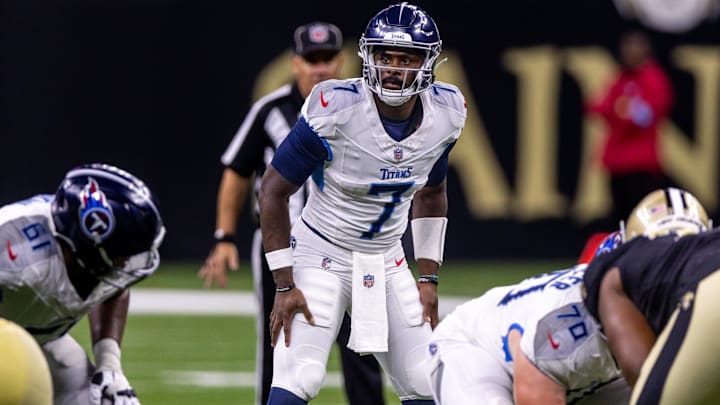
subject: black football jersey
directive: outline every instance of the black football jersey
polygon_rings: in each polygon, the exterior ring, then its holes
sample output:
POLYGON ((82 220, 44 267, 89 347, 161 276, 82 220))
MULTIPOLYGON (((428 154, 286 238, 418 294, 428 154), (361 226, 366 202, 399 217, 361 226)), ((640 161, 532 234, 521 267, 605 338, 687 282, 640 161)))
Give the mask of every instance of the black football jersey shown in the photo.
POLYGON ((623 286, 628 296, 645 316, 654 332, 659 335, 684 293, 695 289, 699 281, 720 268, 720 230, 716 230, 680 238, 673 235, 661 237, 651 240, 642 236, 622 245, 610 253, 594 258, 589 265, 583 279, 585 304, 592 315, 599 319, 598 302, 600 284, 605 274, 614 267, 619 267, 623 286))

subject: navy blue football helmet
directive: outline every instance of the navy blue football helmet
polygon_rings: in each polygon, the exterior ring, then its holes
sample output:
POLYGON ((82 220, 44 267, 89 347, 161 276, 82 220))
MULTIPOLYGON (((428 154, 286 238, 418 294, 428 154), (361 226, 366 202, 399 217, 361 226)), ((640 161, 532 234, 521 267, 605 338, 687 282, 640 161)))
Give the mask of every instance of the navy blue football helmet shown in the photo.
POLYGON ((434 70, 438 56, 440 55, 442 43, 438 29, 434 21, 425 11, 414 5, 404 2, 389 6, 375 15, 369 23, 359 42, 359 55, 363 60, 363 76, 372 91, 378 95, 382 101, 389 105, 397 106, 407 102, 411 96, 427 90, 434 81, 434 70), (373 55, 379 47, 406 48, 413 53, 421 51, 424 55, 423 65, 419 69, 399 68, 392 67, 393 70, 404 70, 403 86, 400 90, 383 89, 381 78, 381 70, 389 68, 376 65, 373 55), (417 72, 414 80, 407 82, 411 72, 417 72))
POLYGON ((53 234, 68 244, 73 251, 80 266, 98 278, 112 275, 113 271, 124 267, 126 259, 145 252, 156 251, 162 241, 165 231, 155 198, 149 189, 140 179, 122 169, 106 164, 95 163, 78 166, 69 171, 59 187, 51 204, 51 211, 55 229, 53 234))

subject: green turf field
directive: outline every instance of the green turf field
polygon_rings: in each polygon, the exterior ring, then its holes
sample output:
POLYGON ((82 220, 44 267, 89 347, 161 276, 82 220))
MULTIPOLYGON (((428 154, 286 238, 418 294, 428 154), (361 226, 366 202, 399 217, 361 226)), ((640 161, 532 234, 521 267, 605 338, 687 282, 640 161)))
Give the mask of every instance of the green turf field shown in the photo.
MULTIPOLYGON (((123 367, 144 405, 248 405, 253 403, 254 389, 255 318, 246 316, 147 315, 130 314, 123 344, 123 367)), ((519 263, 485 262, 481 263, 446 263, 441 270, 440 295, 478 296, 493 286, 512 283, 530 275, 565 267, 573 263, 566 261, 519 263)), ((202 284, 196 275, 199 263, 164 263, 152 277, 132 288, 149 288, 202 289, 202 284)), ((337 382, 322 389, 312 405, 340 405, 347 404, 343 391, 337 382)), ((253 286, 249 268, 243 268, 231 274, 228 290, 250 291, 253 286)), ((70 332, 88 349, 89 343, 87 323, 83 321, 70 332)), ((334 347, 328 366, 329 375, 339 378, 337 353, 334 347)), ((400 404, 392 389, 387 387, 385 396, 388 404, 400 404)))

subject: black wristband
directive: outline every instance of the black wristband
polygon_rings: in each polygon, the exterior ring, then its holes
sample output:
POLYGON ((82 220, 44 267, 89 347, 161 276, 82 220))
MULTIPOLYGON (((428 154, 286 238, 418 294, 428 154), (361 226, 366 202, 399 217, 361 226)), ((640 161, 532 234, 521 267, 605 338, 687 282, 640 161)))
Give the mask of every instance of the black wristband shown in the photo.
POLYGON ((217 243, 222 242, 235 242, 235 238, 234 235, 226 235, 220 238, 215 238, 215 242, 217 243))
POLYGON ((235 235, 233 234, 227 234, 221 230, 217 229, 214 234, 213 237, 216 243, 219 242, 235 242, 235 235))
POLYGON ((437 286, 438 284, 438 276, 434 274, 430 274, 432 275, 419 275, 418 278, 418 283, 431 283, 437 286))
POLYGON ((293 283, 289 285, 284 287, 276 287, 275 291, 278 292, 286 292, 291 290, 295 288, 295 284, 293 283))

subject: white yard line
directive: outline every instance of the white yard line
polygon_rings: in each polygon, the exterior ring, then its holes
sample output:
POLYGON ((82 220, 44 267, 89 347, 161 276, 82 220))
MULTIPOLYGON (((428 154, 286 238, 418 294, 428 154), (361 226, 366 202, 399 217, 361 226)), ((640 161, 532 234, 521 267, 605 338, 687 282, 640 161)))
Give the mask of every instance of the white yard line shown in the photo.
MULTIPOLYGON (((167 385, 171 385, 192 386, 218 388, 231 387, 250 388, 254 388, 257 380, 256 372, 231 372, 211 371, 193 370, 191 371, 166 371, 163 375, 163 379, 167 385)), ((336 372, 327 372, 323 386, 326 387, 341 387, 343 382, 341 373, 336 372)))
MULTIPOLYGON (((255 298, 251 293, 243 292, 192 290, 156 289, 135 288, 131 290, 130 309, 131 314, 211 315, 240 315, 251 316, 256 314, 258 305, 255 298)), ((469 297, 456 297, 440 296, 439 313, 442 318, 458 305, 470 299, 469 297)))

